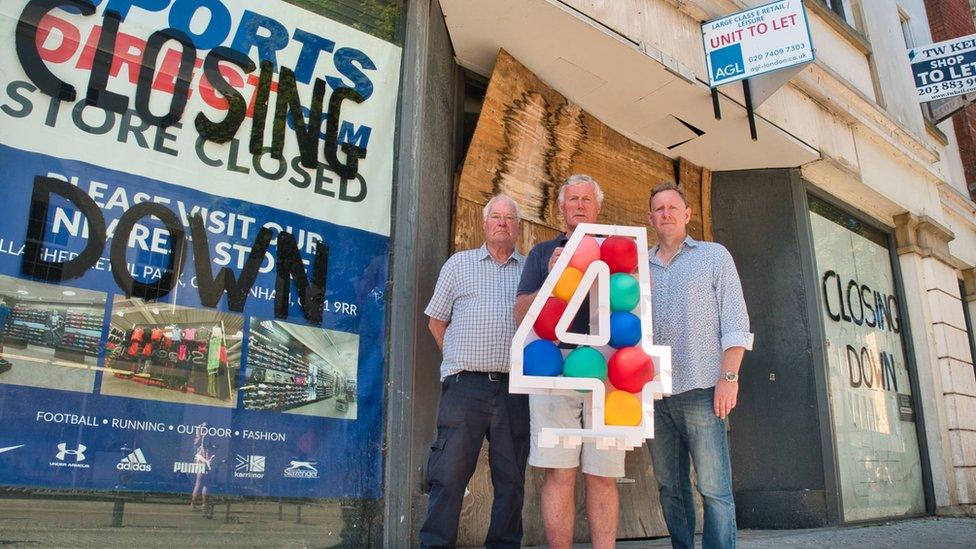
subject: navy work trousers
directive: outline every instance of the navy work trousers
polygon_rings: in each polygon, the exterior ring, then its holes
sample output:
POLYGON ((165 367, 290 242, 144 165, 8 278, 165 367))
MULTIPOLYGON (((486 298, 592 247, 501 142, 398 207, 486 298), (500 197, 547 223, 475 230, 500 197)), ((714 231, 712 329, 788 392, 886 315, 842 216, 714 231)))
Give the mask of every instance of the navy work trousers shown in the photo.
POLYGON ((519 547, 522 539, 522 513, 526 462, 529 450, 528 400, 525 394, 508 394, 508 374, 462 372, 448 377, 443 381, 437 421, 437 434, 427 466, 429 497, 427 516, 420 532, 420 544, 425 547, 453 547, 456 543, 459 518, 466 487, 475 470, 481 447, 485 438, 489 441, 489 463, 494 494, 490 523, 485 542, 486 547, 519 547))

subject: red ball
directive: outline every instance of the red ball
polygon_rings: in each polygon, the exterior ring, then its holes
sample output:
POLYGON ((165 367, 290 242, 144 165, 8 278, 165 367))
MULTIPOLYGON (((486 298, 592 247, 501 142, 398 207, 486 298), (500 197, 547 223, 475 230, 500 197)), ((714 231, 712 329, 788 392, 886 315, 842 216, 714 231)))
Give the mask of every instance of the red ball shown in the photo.
POLYGON ((645 384, 653 380, 655 373, 653 361, 640 347, 624 347, 614 353, 608 364, 608 379, 615 388, 632 393, 637 393, 641 392, 645 384))
POLYGON ((567 308, 567 302, 555 297, 550 297, 546 301, 533 326, 536 333, 540 338, 552 341, 558 340, 555 332, 557 324, 567 308))
POLYGON ((633 239, 621 236, 610 236, 604 240, 601 246, 601 260, 605 262, 609 267, 611 273, 632 273, 637 269, 638 256, 636 243, 633 239))

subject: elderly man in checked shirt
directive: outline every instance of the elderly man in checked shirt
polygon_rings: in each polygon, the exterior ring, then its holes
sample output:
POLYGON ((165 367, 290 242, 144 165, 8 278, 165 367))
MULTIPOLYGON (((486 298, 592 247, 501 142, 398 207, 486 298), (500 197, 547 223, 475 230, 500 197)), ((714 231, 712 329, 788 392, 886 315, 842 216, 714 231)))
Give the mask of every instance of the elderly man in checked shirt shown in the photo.
POLYGON ((691 492, 689 455, 695 467, 704 509, 702 548, 730 548, 735 546, 736 528, 726 424, 727 418, 737 401, 739 368, 745 351, 752 348, 753 339, 739 278, 730 253, 721 244, 695 241, 686 232, 692 214, 682 189, 669 182, 653 188, 650 198, 649 222, 657 234, 658 242, 648 253, 653 284, 652 299, 654 344, 671 346, 672 359, 673 393, 655 405, 654 437, 650 442, 650 451, 662 507, 673 547, 694 548, 695 524, 694 500, 691 492))
POLYGON ((520 218, 518 204, 508 196, 498 194, 488 202, 483 211, 485 242, 480 248, 456 253, 443 266, 432 298, 425 312, 430 318, 429 327, 443 354, 441 368, 442 391, 437 418, 437 434, 427 466, 429 497, 427 516, 420 532, 420 544, 425 547, 453 547, 456 541, 460 511, 465 490, 476 466, 483 440, 489 439, 489 463, 494 493, 490 524, 485 541, 485 547, 519 547, 522 537, 522 513, 526 462, 529 450, 528 395, 508 393, 509 349, 517 327, 511 314, 525 258, 515 250, 520 218))

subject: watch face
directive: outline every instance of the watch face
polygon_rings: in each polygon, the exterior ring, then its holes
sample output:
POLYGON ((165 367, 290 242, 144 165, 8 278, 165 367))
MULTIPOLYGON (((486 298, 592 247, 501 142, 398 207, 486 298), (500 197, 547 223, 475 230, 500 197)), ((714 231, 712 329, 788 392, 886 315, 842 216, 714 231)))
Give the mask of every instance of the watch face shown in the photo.
POLYGON ((733 372, 726 372, 725 377, 726 380, 730 382, 736 382, 738 378, 738 374, 733 372))

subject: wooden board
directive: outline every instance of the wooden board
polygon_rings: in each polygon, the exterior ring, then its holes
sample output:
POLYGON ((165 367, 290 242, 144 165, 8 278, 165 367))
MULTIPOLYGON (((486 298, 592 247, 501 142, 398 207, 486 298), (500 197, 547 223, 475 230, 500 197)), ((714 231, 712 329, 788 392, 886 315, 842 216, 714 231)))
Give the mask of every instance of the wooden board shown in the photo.
MULTIPOLYGON (((479 247, 483 241, 483 207, 494 193, 505 192, 521 204, 523 219, 517 249, 526 254, 534 244, 554 237, 564 228, 556 204, 559 187, 569 174, 587 173, 599 180, 605 196, 599 223, 646 226, 649 190, 659 183, 677 180, 685 189, 694 214, 688 232, 699 240, 710 223, 709 192, 702 188, 703 179, 710 179, 701 168, 681 158, 678 163, 619 134, 543 83, 538 77, 503 50, 499 54, 484 103, 458 182, 454 213, 454 251, 479 247)), ((646 447, 629 452, 626 463, 626 481, 619 484, 621 515, 618 537, 623 540, 667 535, 646 447)), ((458 543, 466 547, 483 545, 490 518, 492 491, 487 461, 486 442, 464 501, 458 543)), ((546 544, 540 512, 541 471, 528 467, 524 511, 525 545, 546 544)), ((583 497, 583 478, 577 479, 575 539, 581 543, 589 540, 583 497)), ((650 244, 655 242, 653 230, 648 233, 650 244)))
POLYGON ((606 196, 600 222, 633 225, 645 225, 647 192, 654 184, 675 179, 673 161, 632 141, 608 127, 547 86, 503 50, 499 54, 482 109, 461 173, 457 196, 482 205, 497 192, 505 192, 519 202, 526 220, 556 229, 563 228, 556 204, 558 188, 567 177, 576 173, 590 174, 600 182, 606 196))

